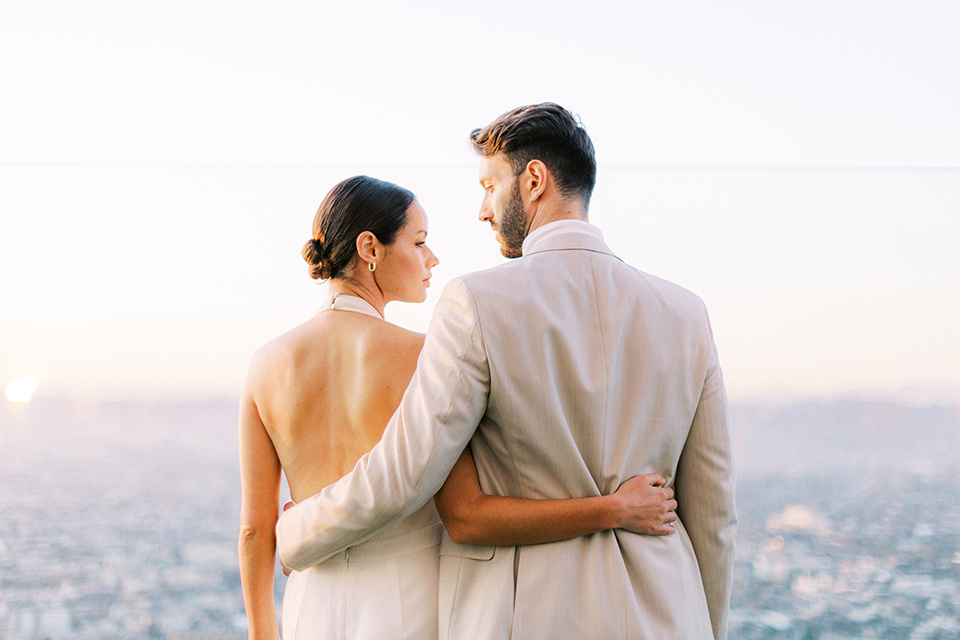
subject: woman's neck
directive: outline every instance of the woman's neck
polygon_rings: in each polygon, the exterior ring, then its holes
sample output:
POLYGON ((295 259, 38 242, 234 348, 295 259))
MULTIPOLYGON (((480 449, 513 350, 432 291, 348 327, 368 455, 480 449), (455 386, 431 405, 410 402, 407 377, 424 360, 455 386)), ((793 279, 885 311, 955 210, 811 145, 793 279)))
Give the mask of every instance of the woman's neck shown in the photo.
POLYGON ((330 280, 330 292, 335 295, 349 295, 361 298, 373 307, 383 319, 385 316, 384 311, 387 301, 373 279, 373 277, 362 281, 335 279, 330 280))

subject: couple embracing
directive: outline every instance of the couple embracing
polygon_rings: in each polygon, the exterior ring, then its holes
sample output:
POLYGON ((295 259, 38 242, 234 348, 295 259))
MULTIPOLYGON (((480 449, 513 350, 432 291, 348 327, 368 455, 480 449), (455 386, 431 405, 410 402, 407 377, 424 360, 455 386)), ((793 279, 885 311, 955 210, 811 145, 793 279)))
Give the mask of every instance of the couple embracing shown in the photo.
POLYGON ((323 200, 303 254, 314 278, 330 280, 330 297, 315 317, 259 349, 251 364, 240 413, 242 501, 241 574, 251 638, 277 638, 272 581, 276 549, 290 570, 281 617, 284 638, 508 639, 700 639, 725 637, 736 521, 725 391, 707 313, 698 296, 625 264, 612 253, 586 215, 597 172, 593 144, 578 121, 559 105, 548 103, 514 109, 470 136, 480 159, 481 221, 489 222, 509 263, 454 279, 444 288, 425 337, 383 321, 384 306, 392 300, 423 301, 436 257, 427 245, 427 215, 409 191, 362 175, 339 183, 323 200), (286 474, 295 506, 279 515, 280 473, 286 474))

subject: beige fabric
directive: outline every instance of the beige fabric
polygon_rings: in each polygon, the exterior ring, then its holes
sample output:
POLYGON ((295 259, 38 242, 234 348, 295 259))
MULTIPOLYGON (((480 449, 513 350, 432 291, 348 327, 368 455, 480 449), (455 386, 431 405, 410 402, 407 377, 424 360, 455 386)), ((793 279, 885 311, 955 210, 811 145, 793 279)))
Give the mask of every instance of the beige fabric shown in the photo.
POLYGON ((278 524, 279 550, 285 562, 296 569, 310 566, 394 523, 423 504, 439 488, 464 446, 471 441, 484 492, 528 498, 565 498, 609 494, 631 475, 657 471, 676 488, 681 523, 675 536, 655 537, 612 531, 558 543, 516 548, 455 545, 446 536, 441 546, 440 635, 451 639, 725 638, 736 522, 725 391, 706 311, 699 298, 685 290, 621 263, 589 227, 565 224, 545 229, 524 246, 524 258, 452 280, 439 300, 414 379, 381 442, 341 481, 283 514, 278 524))
POLYGON ((352 547, 300 572, 294 572, 288 577, 284 593, 281 624, 283 640, 436 640, 438 632, 438 549, 443 529, 433 504, 429 502, 418 511, 364 543, 352 547))

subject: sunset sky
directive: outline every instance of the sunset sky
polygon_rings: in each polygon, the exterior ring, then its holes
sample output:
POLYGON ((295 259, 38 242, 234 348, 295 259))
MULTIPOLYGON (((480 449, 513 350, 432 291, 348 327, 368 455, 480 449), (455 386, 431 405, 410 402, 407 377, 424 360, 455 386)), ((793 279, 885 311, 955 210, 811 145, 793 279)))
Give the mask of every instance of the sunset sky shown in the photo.
POLYGON ((427 304, 388 306, 387 318, 423 331, 444 282, 461 273, 501 263, 490 229, 476 220, 481 193, 467 134, 512 107, 550 99, 578 113, 598 149, 599 178, 590 213, 615 251, 634 266, 684 285, 704 297, 710 312, 732 398, 906 394, 960 401, 960 6, 954 2, 665 3, 661 2, 444 3, 52 2, 42 1, 0 6, 0 385, 35 375, 37 394, 91 399, 236 396, 255 347, 312 315, 325 290, 309 279, 299 253, 319 203, 332 184, 359 172, 394 181, 415 191, 430 217, 430 244, 441 260, 427 304))

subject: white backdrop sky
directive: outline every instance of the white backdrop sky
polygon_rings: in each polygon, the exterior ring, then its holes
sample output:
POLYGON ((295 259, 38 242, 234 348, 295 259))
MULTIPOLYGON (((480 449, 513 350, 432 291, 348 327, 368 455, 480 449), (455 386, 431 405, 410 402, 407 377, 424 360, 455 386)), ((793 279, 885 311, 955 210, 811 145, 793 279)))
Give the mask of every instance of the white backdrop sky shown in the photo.
POLYGON ((957 399, 960 377, 960 5, 955 2, 639 2, 465 3, 52 2, 42 1, 0 6, 0 384, 28 373, 38 377, 41 393, 99 398, 237 394, 250 356, 259 344, 310 316, 322 295, 299 256, 318 203, 333 183, 360 172, 391 180, 415 190, 431 218, 431 245, 442 260, 427 304, 388 306, 388 318, 424 331, 437 295, 449 277, 501 262, 490 230, 475 220, 481 194, 466 134, 513 106, 552 99, 579 114, 597 146, 600 172, 590 216, 624 260, 697 291, 709 305, 731 396, 812 395, 936 388, 957 399))

